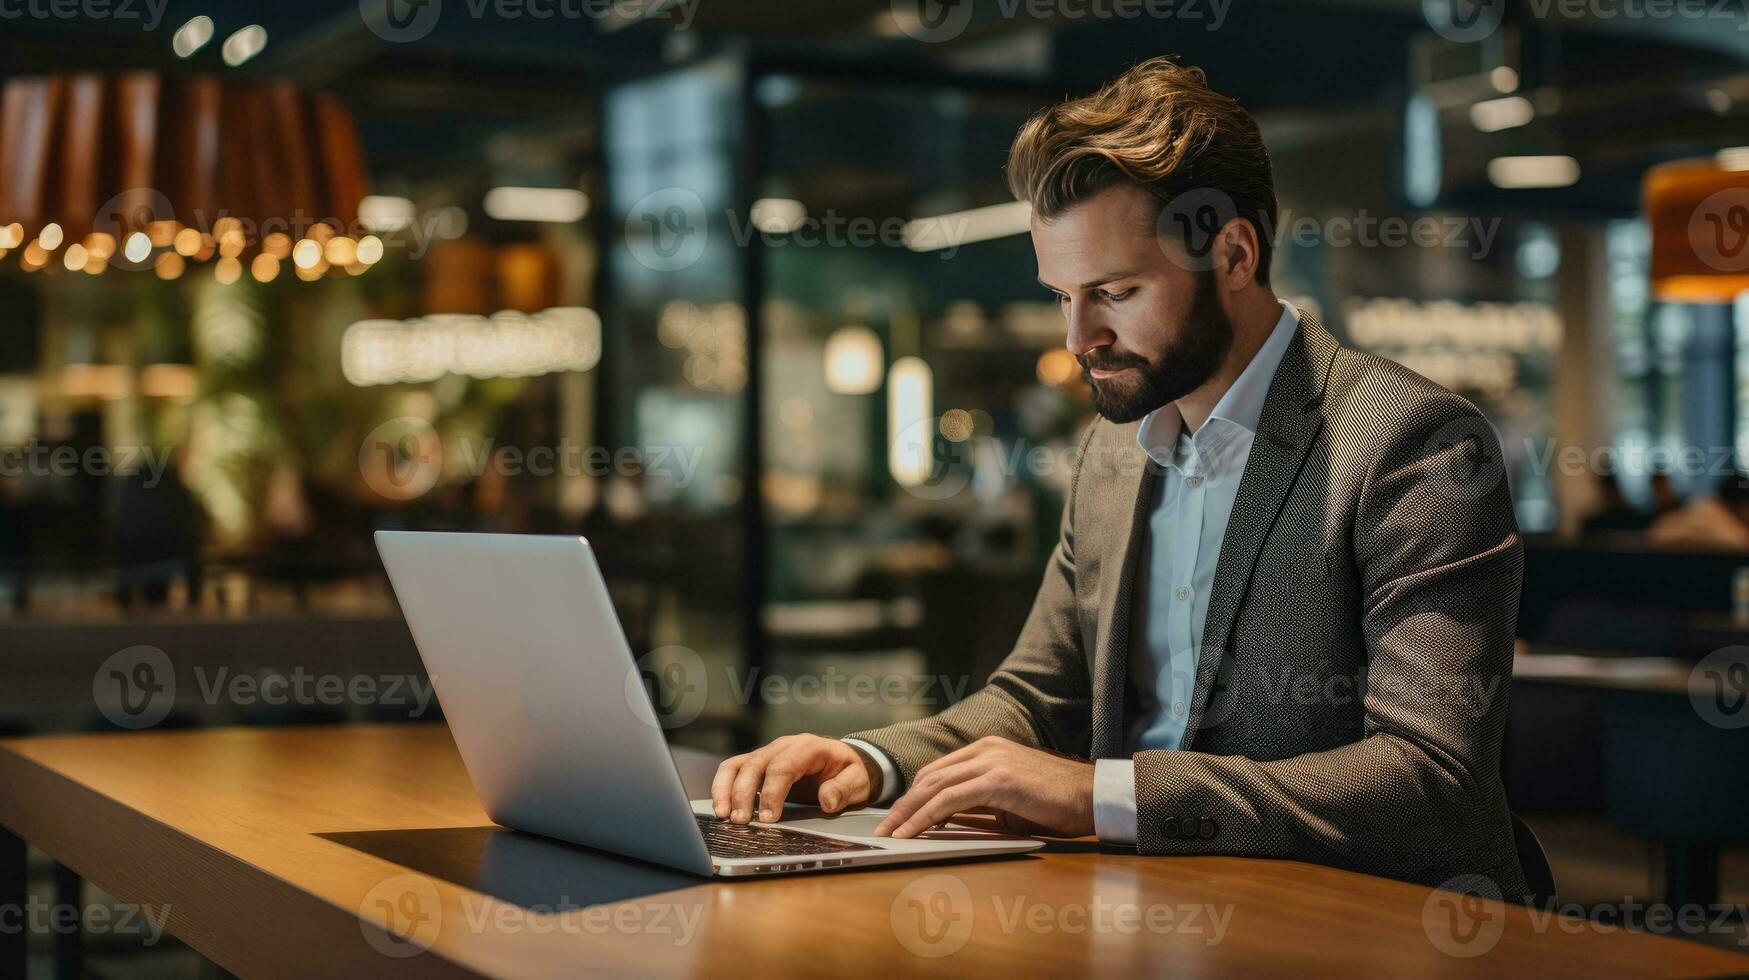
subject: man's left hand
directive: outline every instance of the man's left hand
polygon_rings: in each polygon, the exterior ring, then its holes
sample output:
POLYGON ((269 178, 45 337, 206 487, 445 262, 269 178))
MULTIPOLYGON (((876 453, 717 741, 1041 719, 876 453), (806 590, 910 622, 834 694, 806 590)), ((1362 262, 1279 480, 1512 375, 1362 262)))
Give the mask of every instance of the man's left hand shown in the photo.
POLYGON ((1004 831, 1066 837, 1091 835, 1095 832, 1093 802, 1094 764, 1026 746, 992 735, 935 760, 918 771, 905 794, 893 803, 891 810, 876 829, 875 835, 909 839, 961 812, 983 807, 998 813, 1004 831))

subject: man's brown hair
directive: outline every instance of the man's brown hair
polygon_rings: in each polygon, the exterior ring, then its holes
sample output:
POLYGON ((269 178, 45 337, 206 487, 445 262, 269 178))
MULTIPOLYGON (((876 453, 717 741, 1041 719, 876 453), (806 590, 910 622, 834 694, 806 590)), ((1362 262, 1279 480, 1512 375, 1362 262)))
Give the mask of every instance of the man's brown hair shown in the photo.
POLYGON ((1179 65, 1165 56, 1140 62, 1091 95, 1061 102, 1038 111, 1021 128, 1010 151, 1006 173, 1011 191, 1047 221, 1105 188, 1125 181, 1136 184, 1160 203, 1153 229, 1180 233, 1193 256, 1208 245, 1211 217, 1220 225, 1234 217, 1247 218, 1257 230, 1259 242, 1258 282, 1268 283, 1277 208, 1269 157, 1255 121, 1235 100, 1210 89, 1203 69, 1179 65), (1164 214, 1168 205, 1184 214, 1164 214))

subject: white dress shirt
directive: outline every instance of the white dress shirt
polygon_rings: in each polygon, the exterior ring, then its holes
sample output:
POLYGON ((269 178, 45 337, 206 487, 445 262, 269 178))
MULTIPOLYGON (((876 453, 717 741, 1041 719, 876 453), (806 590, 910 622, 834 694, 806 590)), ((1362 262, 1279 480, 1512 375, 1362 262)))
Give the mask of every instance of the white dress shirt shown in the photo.
MULTIPOLYGON (((1137 430, 1138 443, 1163 470, 1140 561, 1135 595, 1147 602, 1134 611, 1136 652, 1131 664, 1149 664, 1153 684, 1133 676, 1143 706, 1139 717, 1126 720, 1126 752, 1178 748, 1183 742, 1199 658, 1199 648, 1220 548, 1270 384, 1298 324, 1298 311, 1282 300, 1282 313, 1265 343, 1217 403, 1206 422, 1193 434, 1185 432, 1179 407, 1173 402, 1147 415, 1137 430)), ((1136 801, 1132 758, 1095 760, 1094 807, 1096 834, 1108 843, 1134 844, 1136 836, 1136 801)), ((873 756, 883 775, 883 793, 874 803, 889 802, 898 795, 898 772, 885 753, 869 743, 847 739, 873 756)))

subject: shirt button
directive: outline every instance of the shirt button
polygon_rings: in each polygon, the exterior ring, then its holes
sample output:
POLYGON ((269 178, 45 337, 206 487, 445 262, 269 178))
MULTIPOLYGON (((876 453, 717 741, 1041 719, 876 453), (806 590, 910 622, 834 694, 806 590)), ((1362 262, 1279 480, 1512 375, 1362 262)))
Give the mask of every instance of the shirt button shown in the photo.
POLYGON ((1172 706, 1172 711, 1175 717, 1183 717, 1185 713, 1185 707, 1183 702, 1174 702, 1172 706))
POLYGON ((1176 598, 1181 601, 1186 601, 1190 598, 1191 592, 1189 588, 1181 586, 1176 589, 1175 594, 1176 598))
POLYGON ((1185 480, 1188 487, 1195 488, 1201 485, 1203 479, 1199 476, 1190 476, 1185 480))

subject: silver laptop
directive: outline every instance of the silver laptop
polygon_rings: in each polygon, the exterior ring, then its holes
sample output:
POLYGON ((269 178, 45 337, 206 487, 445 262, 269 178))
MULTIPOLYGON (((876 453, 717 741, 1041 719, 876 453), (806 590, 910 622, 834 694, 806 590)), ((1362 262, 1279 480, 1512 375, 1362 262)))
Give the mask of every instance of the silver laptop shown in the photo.
POLYGON ((621 628, 590 546, 580 537, 378 531, 376 544, 474 787, 489 817, 503 825, 704 875, 741 876, 804 872, 987 856, 1035 850, 1042 842, 947 824, 924 837, 899 840, 872 835, 885 810, 863 809, 826 817, 817 808, 788 806, 780 822, 739 825, 715 819, 710 799, 689 801, 640 671, 621 628))

